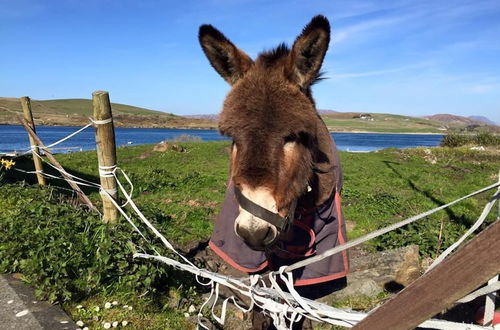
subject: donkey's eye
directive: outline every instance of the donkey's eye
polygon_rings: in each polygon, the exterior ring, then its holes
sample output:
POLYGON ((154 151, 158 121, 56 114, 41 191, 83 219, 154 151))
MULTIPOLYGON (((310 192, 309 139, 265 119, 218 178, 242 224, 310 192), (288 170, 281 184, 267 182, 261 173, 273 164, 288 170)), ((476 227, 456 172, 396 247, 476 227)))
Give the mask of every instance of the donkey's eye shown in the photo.
POLYGON ((289 135, 284 138, 284 142, 285 144, 290 142, 294 142, 297 141, 297 135, 295 134, 291 134, 289 135))

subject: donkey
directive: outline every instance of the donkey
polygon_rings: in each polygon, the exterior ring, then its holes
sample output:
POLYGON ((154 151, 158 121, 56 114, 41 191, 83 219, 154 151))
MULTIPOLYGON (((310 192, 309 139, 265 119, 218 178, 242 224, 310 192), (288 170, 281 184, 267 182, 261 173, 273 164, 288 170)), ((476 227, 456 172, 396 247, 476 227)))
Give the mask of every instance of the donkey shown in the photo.
MULTIPOLYGON (((201 46, 211 65, 231 87, 225 100, 219 120, 220 133, 233 139, 230 160, 230 176, 226 197, 216 223, 209 245, 214 251, 234 268, 249 273, 254 273, 277 269, 344 243, 346 239, 345 227, 340 207, 340 193, 342 186, 342 177, 340 164, 334 141, 316 110, 310 87, 321 79, 320 69, 329 44, 330 36, 330 24, 324 16, 315 16, 305 27, 294 43, 291 49, 284 44, 258 55, 255 61, 237 47, 219 31, 211 25, 202 25, 199 30, 199 39, 201 46)), ((316 299, 344 286, 348 267, 348 255, 344 252, 293 272, 295 289, 305 297, 316 299)))

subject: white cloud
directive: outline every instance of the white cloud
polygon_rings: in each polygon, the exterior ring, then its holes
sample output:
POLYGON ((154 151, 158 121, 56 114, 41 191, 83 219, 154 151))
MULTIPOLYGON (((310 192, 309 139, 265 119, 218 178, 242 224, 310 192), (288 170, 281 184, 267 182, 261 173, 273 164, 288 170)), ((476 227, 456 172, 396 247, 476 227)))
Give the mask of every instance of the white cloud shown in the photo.
POLYGON ((408 18, 403 16, 401 17, 396 17, 380 19, 376 19, 363 22, 347 26, 347 27, 337 29, 337 30, 333 29, 333 42, 336 44, 343 42, 354 37, 358 39, 360 34, 368 32, 372 33, 378 29, 398 23, 408 18))

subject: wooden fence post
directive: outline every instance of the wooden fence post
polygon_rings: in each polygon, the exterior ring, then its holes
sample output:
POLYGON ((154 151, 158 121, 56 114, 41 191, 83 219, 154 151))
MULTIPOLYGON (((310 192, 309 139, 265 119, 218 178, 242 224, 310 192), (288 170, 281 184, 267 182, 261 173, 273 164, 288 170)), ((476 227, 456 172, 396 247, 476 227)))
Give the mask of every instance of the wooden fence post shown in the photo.
MULTIPOLYGON (((40 157, 40 150, 34 138, 28 133, 32 154, 33 160, 36 172, 37 180, 40 185, 46 185, 46 181, 43 175, 43 167, 42 160, 40 157)), ((33 131, 36 132, 36 130, 33 118, 30 98, 26 96, 20 98, 20 100, 23 112, 23 116, 25 120, 33 131)))
MULTIPOLYGON (((105 191, 109 193, 114 200, 117 201, 118 193, 116 179, 111 173, 116 167, 116 151, 114 127, 109 97, 108 92, 102 91, 97 91, 92 94, 93 98, 93 112, 96 135, 96 147, 98 159, 100 180, 101 185, 105 191)), ((101 194, 103 202, 103 222, 116 222, 118 218, 118 211, 107 195, 101 194)))

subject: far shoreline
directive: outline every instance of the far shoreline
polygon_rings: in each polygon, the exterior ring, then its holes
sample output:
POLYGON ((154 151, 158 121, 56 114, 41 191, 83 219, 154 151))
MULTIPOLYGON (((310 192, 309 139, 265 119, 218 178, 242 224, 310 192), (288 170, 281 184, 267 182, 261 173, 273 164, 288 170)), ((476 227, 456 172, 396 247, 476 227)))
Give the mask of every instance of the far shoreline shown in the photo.
MULTIPOLYGON (((344 130, 340 131, 336 130, 331 130, 327 130, 331 133, 338 133, 361 134, 387 134, 402 135, 406 134, 417 135, 445 135, 449 133, 448 131, 443 131, 442 133, 436 132, 389 132, 371 131, 351 130, 353 131, 344 130)), ((114 127, 117 128, 140 129, 167 129, 190 130, 219 130, 215 127, 187 127, 183 126, 149 127, 143 127, 123 126, 119 125, 114 127)), ((36 125, 36 127, 82 127, 85 125, 58 125, 45 124, 41 125, 36 125)), ((19 124, 0 123, 0 127, 3 126, 18 126, 23 127, 19 124)))

